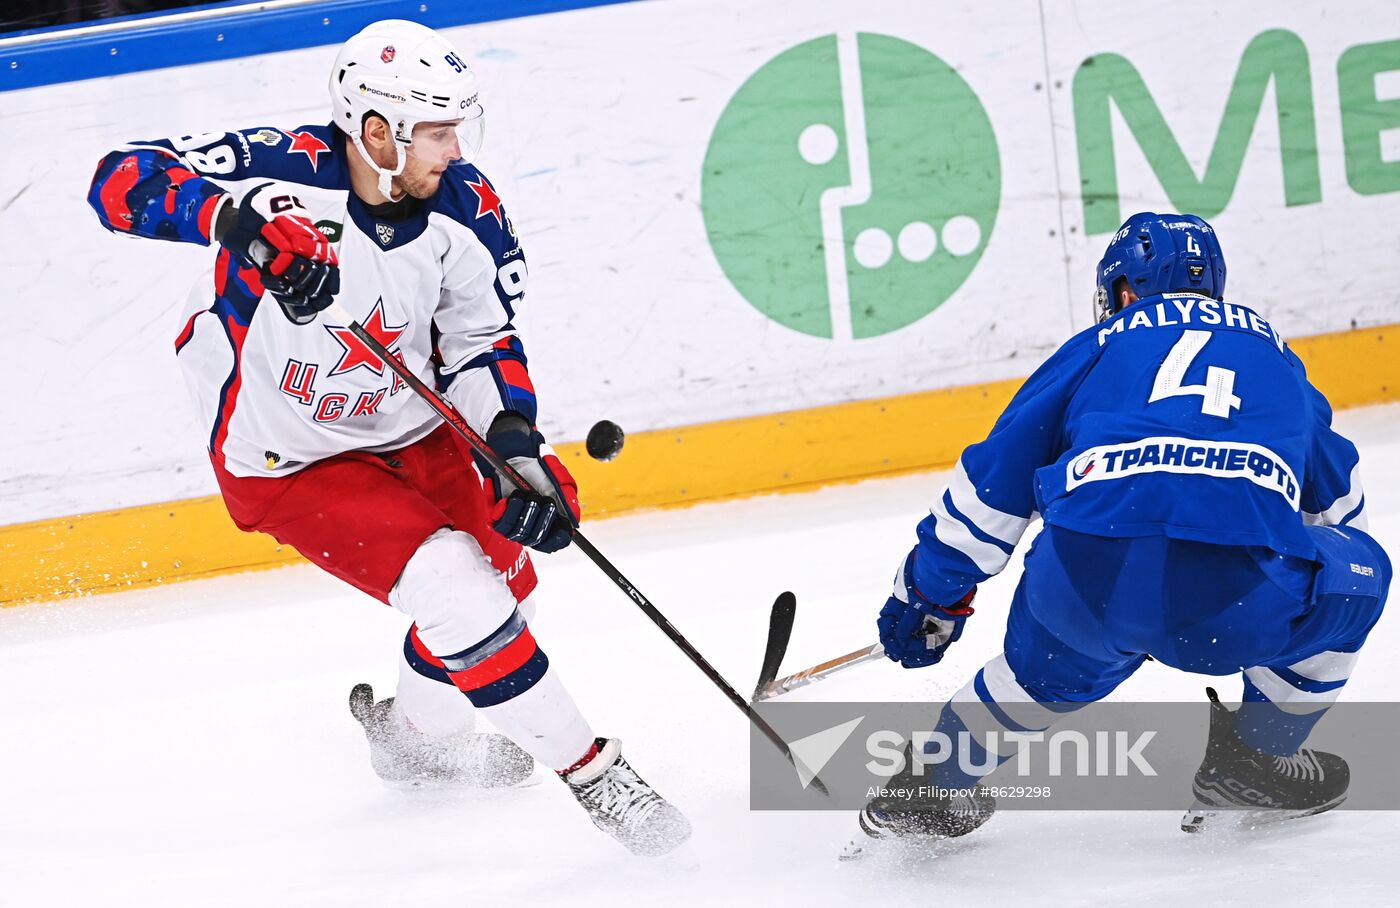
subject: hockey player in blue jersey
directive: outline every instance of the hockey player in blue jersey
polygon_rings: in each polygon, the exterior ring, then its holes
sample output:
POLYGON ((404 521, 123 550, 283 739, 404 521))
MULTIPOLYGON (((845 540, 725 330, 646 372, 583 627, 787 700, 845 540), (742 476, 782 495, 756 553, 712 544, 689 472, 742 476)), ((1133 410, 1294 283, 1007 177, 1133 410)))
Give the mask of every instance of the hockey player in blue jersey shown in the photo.
MULTIPOLYGON (((1208 752, 1193 782, 1197 800, 1182 826, 1196 831, 1212 807, 1271 808, 1290 817, 1331 809, 1345 797, 1349 777, 1343 758, 1301 747, 1314 724, 1336 698, 1383 607, 1392 570, 1386 554, 1366 530, 1356 447, 1331 428, 1331 408, 1276 330, 1254 310, 1224 300, 1226 266, 1213 228, 1197 216, 1143 213, 1132 216, 1113 238, 1097 268, 1096 325, 1069 340, 1025 382, 985 440, 965 449, 946 488, 917 527, 918 543, 904 560, 877 624, 887 656, 909 669, 937 663, 962 633, 978 583, 1001 571, 1035 513, 1044 519, 1012 601, 1004 647, 941 711, 936 730, 971 748, 965 766, 994 766, 1011 755, 984 752, 985 731, 1041 731, 1065 713, 1105 697, 1150 657, 1180 670, 1217 675, 1243 672, 1243 708, 1232 713, 1213 692, 1208 752)), ((860 813, 860 825, 868 837, 949 837, 969 833, 990 818, 995 803, 953 757, 935 765, 937 788, 975 792, 969 797, 912 802, 876 799, 860 813)))

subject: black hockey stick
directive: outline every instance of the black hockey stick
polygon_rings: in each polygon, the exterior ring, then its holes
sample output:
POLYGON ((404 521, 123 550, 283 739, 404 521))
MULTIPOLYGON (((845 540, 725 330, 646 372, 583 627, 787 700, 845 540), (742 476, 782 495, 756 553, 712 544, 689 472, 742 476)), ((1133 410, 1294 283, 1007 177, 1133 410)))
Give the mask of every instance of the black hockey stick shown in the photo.
MULTIPOLYGON (((750 721, 795 767, 798 761, 788 744, 718 672, 645 596, 588 540, 578 528, 573 528, 573 543, 618 586, 750 721)), ((348 329, 454 429, 494 469, 522 490, 535 493, 531 485, 512 467, 491 449, 487 443, 441 395, 426 384, 361 325, 338 303, 333 303, 327 311, 348 324, 348 329)), ((813 774, 810 785, 829 797, 829 789, 813 774)))
POLYGON ((787 649, 795 620, 796 598, 792 592, 784 592, 778 596, 773 605, 770 616, 768 634, 764 657, 752 700, 756 702, 766 687, 775 679, 787 649))

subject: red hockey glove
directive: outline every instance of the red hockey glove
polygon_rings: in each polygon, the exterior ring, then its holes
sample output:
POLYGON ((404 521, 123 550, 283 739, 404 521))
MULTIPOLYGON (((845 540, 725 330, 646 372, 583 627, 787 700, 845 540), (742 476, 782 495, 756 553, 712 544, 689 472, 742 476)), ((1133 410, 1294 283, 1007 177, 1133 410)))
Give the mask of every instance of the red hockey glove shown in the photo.
POLYGON ((257 269, 264 286, 278 301, 287 317, 295 324, 307 324, 319 312, 329 306, 339 291, 340 275, 337 255, 327 239, 313 224, 306 209, 295 195, 274 183, 264 183, 252 189, 233 213, 221 211, 216 231, 219 241, 234 254, 257 269))

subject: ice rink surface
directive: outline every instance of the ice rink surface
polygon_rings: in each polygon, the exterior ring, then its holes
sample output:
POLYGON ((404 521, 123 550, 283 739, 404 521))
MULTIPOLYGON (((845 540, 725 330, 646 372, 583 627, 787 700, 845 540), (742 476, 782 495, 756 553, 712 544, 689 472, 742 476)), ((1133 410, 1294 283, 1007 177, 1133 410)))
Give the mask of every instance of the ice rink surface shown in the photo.
MULTIPOLYGON (((306 566, 0 612, 0 906, 138 906, 605 905, 774 905, 1237 904, 1392 905, 1400 901, 1400 813, 1343 811, 1257 830, 1220 829, 1193 838, 1178 831, 1179 812, 1051 813, 1001 811, 984 829, 925 860, 835 861, 856 826, 849 812, 757 813, 748 811, 748 731, 740 715, 590 562, 571 550, 541 558, 535 634, 599 733, 622 738, 633 766, 689 815, 696 833, 683 853, 658 860, 635 859, 594 828, 560 783, 539 770, 534 787, 498 792, 395 790, 382 785, 369 768, 365 739, 344 704, 352 683, 368 680, 389 694, 407 619, 306 566)), ((792 588, 801 604, 786 672, 870 643, 892 573, 943 476, 926 474, 596 522, 587 527, 591 538, 741 691, 750 690, 761 658, 768 608, 777 592, 792 588)), ((886 663, 861 668, 791 696, 818 699, 942 700, 1000 649, 1006 611, 1019 571, 1019 555, 1004 574, 983 586, 975 618, 942 665, 911 672, 886 663)), ((1400 548, 1400 404, 1339 414, 1338 425, 1362 447, 1372 532, 1395 554, 1400 548)), ((1400 700, 1400 620, 1387 614, 1372 634, 1343 700, 1400 700)), ((1149 663, 1112 696, 1118 700, 1198 700, 1206 680, 1149 663)), ((1238 700, 1239 680, 1221 678, 1222 695, 1238 700)))

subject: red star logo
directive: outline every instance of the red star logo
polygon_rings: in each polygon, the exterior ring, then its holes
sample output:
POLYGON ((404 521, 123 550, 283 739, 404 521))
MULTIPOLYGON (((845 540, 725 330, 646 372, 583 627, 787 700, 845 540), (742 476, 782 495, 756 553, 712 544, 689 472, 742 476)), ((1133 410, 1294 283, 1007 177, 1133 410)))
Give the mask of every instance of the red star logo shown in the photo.
MULTIPOLYGON (((346 373, 362 366, 379 375, 384 375, 385 362, 348 328, 326 325, 326 329, 345 350, 340 360, 329 375, 333 376, 346 373)), ((386 327, 382 296, 376 303, 368 318, 361 323, 369 334, 386 348, 391 348, 405 332, 409 324, 393 327, 386 327)))
POLYGON ((299 152, 306 154, 314 172, 318 169, 319 154, 331 152, 329 145, 311 133, 306 131, 294 133, 283 130, 293 141, 287 150, 289 154, 299 152))
POLYGON ((475 215, 478 219, 483 217, 488 213, 494 216, 500 226, 504 226, 503 215, 500 198, 486 181, 484 177, 480 177, 480 182, 466 181, 466 185, 473 190, 478 199, 478 209, 475 215))

